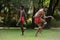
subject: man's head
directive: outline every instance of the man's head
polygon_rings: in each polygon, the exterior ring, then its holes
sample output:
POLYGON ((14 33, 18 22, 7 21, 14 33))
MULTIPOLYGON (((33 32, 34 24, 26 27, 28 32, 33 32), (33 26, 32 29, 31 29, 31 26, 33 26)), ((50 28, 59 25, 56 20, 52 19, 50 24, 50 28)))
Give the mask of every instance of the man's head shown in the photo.
POLYGON ((47 11, 48 9, 48 7, 44 7, 44 11, 47 11))
POLYGON ((23 10, 24 8, 24 6, 20 6, 20 9, 23 10))

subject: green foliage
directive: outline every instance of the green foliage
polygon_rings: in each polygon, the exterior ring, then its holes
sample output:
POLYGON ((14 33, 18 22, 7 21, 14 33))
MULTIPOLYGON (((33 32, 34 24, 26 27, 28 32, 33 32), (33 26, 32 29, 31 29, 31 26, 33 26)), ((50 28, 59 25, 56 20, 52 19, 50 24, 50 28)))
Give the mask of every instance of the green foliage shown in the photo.
POLYGON ((11 27, 18 27, 16 25, 17 21, 14 19, 13 19, 9 22, 8 26, 11 27))
MULTIPOLYGON (((43 3, 42 0, 0 0, 0 13, 2 13, 5 14, 4 19, 8 23, 8 26, 16 26, 16 20, 12 19, 12 16, 11 15, 14 15, 15 13, 17 13, 17 10, 16 9, 19 9, 19 7, 20 5, 24 5, 25 8, 29 8, 30 6, 31 1, 33 2, 33 5, 32 6, 34 6, 35 8, 38 8, 38 5, 40 9, 42 7, 42 4, 43 4, 43 6, 49 6, 49 2, 50 2, 50 0, 43 0, 43 3), (39 3, 40 2, 40 3, 39 3), (41 7, 40 6, 41 6, 41 7), (12 20, 11 19, 12 19, 12 20), (7 20, 7 21, 6 20, 7 20), (10 21, 10 22, 9 22, 10 21)), ((29 18, 30 16, 29 14, 28 17, 29 19, 27 20, 27 23, 26 22, 24 24, 25 26, 28 27, 28 25, 31 25, 32 22, 32 19, 31 18, 29 18)), ((54 15, 55 16, 55 18, 58 18, 59 20, 60 16, 59 17, 58 10, 56 8, 54 15)), ((60 8, 60 0, 58 5, 57 8, 60 8)), ((56 20, 52 20, 53 23, 52 24, 54 24, 56 22, 56 20)), ((56 2, 56 0, 53 1, 54 2, 53 4, 53 7, 55 2, 56 2)), ((0 21, 0 24, 2 21, 0 21)), ((32 14, 31 14, 32 15, 32 14)))
POLYGON ((24 5, 24 7, 29 7, 30 1, 31 0, 11 0, 12 3, 14 3, 15 7, 19 8, 20 5, 24 5))
POLYGON ((25 27, 29 27, 29 24, 30 26, 32 22, 32 18, 28 18, 30 19, 27 19, 27 24, 25 21, 24 25, 25 27))
POLYGON ((56 9, 54 13, 54 15, 55 19, 60 20, 60 14, 58 13, 58 9, 56 9))
POLYGON ((51 20, 51 26, 53 27, 57 27, 55 28, 60 27, 60 20, 59 20, 53 19, 55 20, 51 20))
POLYGON ((46 0, 43 2, 43 6, 49 6, 50 0, 46 0))

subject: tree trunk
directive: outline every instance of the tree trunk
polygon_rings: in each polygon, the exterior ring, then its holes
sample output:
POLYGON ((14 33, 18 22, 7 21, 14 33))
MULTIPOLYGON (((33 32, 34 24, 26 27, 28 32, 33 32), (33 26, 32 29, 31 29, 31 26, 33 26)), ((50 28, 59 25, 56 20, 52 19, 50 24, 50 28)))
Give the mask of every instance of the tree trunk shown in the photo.
MULTIPOLYGON (((53 0, 50 0, 50 2, 49 7, 47 12, 47 16, 49 16, 53 13, 52 12, 53 0)), ((46 29, 50 29, 50 24, 51 18, 47 18, 46 21, 47 21, 47 25, 45 27, 46 29)))
MULTIPOLYGON (((54 12, 55 9, 58 4, 59 0, 57 0, 54 6, 53 5, 53 1, 55 0, 50 0, 50 4, 47 12, 48 13, 47 16, 51 16, 49 15, 53 16, 54 12), (53 7, 53 8, 52 9, 52 7, 53 7)), ((47 20, 46 18, 47 24, 45 28, 50 29, 51 27, 50 28, 51 18, 48 18, 47 20)))

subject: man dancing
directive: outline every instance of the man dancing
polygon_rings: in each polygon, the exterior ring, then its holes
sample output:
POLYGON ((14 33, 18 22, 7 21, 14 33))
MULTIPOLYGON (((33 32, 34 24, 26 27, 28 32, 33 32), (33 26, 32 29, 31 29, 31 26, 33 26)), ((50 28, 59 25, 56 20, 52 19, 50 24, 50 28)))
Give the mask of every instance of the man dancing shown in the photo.
POLYGON ((35 35, 36 37, 39 31, 41 32, 43 27, 48 23, 45 21, 45 17, 46 18, 52 17, 53 18, 52 16, 45 16, 45 13, 48 9, 48 7, 45 7, 41 9, 37 12, 36 13, 34 16, 34 21, 35 23, 38 27, 37 31, 35 35), (41 26, 41 23, 43 23, 43 26, 41 26))

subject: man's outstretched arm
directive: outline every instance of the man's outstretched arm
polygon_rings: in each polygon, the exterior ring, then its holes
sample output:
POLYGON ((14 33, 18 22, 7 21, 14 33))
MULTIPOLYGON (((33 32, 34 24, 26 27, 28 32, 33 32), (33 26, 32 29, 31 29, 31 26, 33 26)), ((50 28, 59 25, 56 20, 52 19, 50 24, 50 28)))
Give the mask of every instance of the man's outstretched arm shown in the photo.
POLYGON ((55 18, 53 16, 44 16, 44 18, 48 18, 51 17, 53 19, 55 18))

